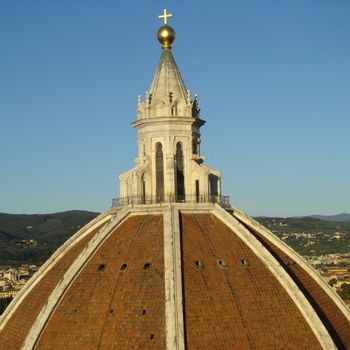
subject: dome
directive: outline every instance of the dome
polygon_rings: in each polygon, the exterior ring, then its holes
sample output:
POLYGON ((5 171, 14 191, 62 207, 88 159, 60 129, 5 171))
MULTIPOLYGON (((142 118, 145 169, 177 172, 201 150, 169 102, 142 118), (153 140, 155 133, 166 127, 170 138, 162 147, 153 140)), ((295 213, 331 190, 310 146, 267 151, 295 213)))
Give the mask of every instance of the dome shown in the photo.
POLYGON ((230 213, 216 204, 186 204, 150 205, 146 210, 144 205, 108 210, 78 232, 55 253, 21 291, 2 316, 0 326, 0 349, 203 349, 270 349, 274 348, 309 349, 344 349, 350 347, 350 330, 349 313, 342 302, 333 291, 305 261, 281 241, 255 221, 237 209, 230 213))

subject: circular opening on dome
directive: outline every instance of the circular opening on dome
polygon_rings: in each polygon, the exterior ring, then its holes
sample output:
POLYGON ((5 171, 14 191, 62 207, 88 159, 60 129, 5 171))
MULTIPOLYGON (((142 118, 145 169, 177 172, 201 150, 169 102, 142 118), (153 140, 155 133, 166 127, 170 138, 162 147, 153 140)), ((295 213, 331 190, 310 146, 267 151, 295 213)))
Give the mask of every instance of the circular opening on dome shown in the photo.
POLYGON ((143 269, 146 270, 150 268, 150 263, 145 263, 143 269))
POLYGON ((221 268, 227 268, 227 265, 225 261, 226 260, 220 259, 219 258, 218 263, 221 268))
POLYGON ((151 333, 150 339, 153 339, 154 337, 153 333, 152 335, 151 333))
POLYGON ((121 271, 125 271, 127 268, 127 263, 126 265, 125 263, 121 265, 120 269, 121 271))
POLYGON ((114 311, 114 309, 112 309, 111 308, 110 313, 113 313, 114 311))
POLYGON ((142 315, 145 315, 146 314, 146 310, 145 309, 142 311, 142 315))
POLYGON ((204 266, 203 262, 198 260, 199 261, 195 261, 195 265, 199 268, 203 268, 204 266))
POLYGON ((103 271, 105 268, 105 264, 100 264, 98 268, 98 271, 103 271))
POLYGON ((242 258, 241 263, 244 267, 248 267, 249 265, 249 264, 248 260, 244 259, 243 260, 242 258))

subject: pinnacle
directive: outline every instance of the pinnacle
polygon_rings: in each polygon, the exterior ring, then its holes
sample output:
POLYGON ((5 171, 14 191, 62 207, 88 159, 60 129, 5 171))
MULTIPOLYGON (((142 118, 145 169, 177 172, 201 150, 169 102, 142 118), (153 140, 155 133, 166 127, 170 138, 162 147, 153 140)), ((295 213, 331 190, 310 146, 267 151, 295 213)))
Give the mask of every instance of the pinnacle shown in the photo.
POLYGON ((182 100, 187 101, 187 91, 184 83, 171 51, 171 50, 165 48, 162 52, 158 66, 152 83, 149 92, 152 96, 152 101, 162 101, 165 103, 169 98, 169 94, 171 94, 173 101, 182 100))

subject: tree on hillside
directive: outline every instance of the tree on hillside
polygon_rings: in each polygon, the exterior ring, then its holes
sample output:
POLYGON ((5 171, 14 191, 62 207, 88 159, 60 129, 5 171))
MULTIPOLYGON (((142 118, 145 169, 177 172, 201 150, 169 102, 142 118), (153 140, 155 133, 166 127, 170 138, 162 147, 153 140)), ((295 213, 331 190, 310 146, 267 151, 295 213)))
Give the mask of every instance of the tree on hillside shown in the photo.
POLYGON ((337 282, 337 279, 335 278, 331 278, 333 279, 329 280, 328 284, 333 287, 337 282))

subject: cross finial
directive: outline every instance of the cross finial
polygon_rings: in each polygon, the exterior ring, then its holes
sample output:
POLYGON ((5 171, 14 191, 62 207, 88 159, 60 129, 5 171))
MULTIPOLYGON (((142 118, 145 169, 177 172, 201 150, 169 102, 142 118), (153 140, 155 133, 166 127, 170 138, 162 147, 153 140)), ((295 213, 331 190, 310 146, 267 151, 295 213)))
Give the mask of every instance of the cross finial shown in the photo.
POLYGON ((167 18, 169 18, 173 16, 172 14, 168 14, 166 9, 164 9, 163 13, 164 14, 157 17, 160 19, 164 19, 164 25, 167 25, 167 18))

